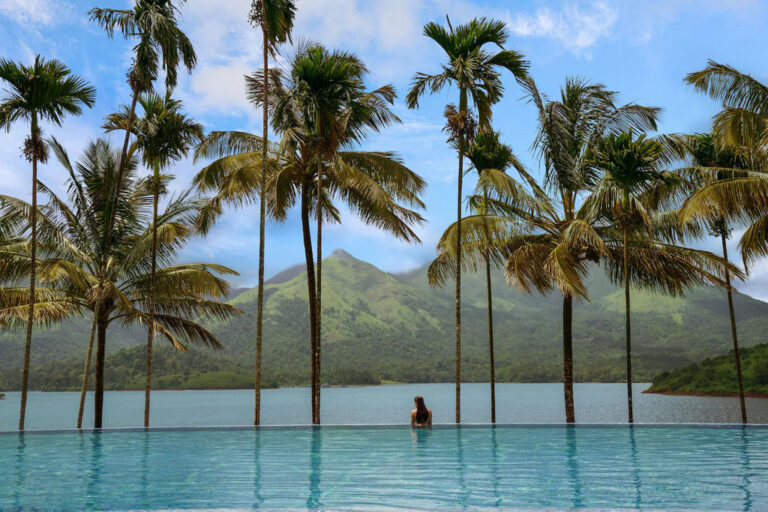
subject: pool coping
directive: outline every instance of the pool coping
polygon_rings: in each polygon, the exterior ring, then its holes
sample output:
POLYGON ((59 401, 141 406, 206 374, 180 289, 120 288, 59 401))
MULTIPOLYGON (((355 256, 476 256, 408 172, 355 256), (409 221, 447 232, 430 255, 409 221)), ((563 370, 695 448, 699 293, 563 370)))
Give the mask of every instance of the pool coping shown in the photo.
MULTIPOLYGON (((14 435, 61 434, 126 433, 151 432, 206 431, 315 430, 325 429, 330 430, 359 429, 411 429, 410 425, 406 424, 289 424, 287 425, 266 425, 180 426, 137 427, 128 427, 52 429, 18 430, 0 431, 0 436, 14 435)), ((768 429, 768 423, 636 423, 632 424, 624 423, 585 423, 577 424, 555 423, 460 423, 442 423, 431 426, 433 430, 489 428, 555 428, 578 429, 621 428, 693 428, 716 429, 768 429)))

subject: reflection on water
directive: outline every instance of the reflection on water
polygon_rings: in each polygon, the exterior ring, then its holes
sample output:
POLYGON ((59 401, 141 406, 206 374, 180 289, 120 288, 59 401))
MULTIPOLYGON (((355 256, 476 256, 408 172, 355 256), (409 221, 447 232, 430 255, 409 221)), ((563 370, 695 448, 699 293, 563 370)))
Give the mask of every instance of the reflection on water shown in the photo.
POLYGON ((494 507, 500 507, 502 500, 499 489, 500 485, 499 465, 498 452, 499 451, 497 437, 497 429, 496 425, 491 425, 491 434, 490 438, 491 444, 491 462, 490 460, 493 483, 494 507))
POLYGON ((17 509, 22 507, 20 493, 24 487, 25 479, 25 450, 26 446, 25 435, 23 432, 18 434, 18 446, 16 452, 16 462, 15 466, 16 470, 16 483, 13 494, 14 498, 14 505, 17 509))
POLYGON ((316 509, 321 507, 321 500, 322 492, 320 487, 321 483, 322 457, 322 441, 321 430, 318 428, 313 428, 311 433, 310 460, 309 485, 309 493, 306 504, 308 509, 316 509))
POLYGON ((90 452, 91 456, 88 471, 87 482, 86 509, 90 510, 98 508, 98 502, 100 487, 100 478, 102 474, 102 432, 95 432, 89 436, 91 443, 90 452))
POLYGON ((638 453, 635 436, 635 426, 630 425, 628 430, 631 450, 631 457, 635 490, 635 508, 639 509, 642 502, 641 487, 640 475, 639 468, 638 453))
POLYGON ((574 426, 568 426, 564 429, 565 433, 565 437, 567 460, 567 466, 572 495, 572 508, 580 508, 583 506, 582 499, 582 485, 580 477, 580 471, 578 457, 578 449, 576 436, 577 430, 574 426))
POLYGON ((260 509, 264 499, 261 493, 261 474, 262 470, 261 463, 261 437, 262 431, 256 430, 254 434, 254 440, 253 453, 254 489, 253 487, 254 501, 253 508, 260 509))
POLYGON ((465 474, 466 470, 464 455, 463 435, 464 429, 462 428, 455 428, 456 438, 457 468, 458 478, 459 500, 462 509, 466 508, 470 492, 467 487, 465 474))
POLYGON ((148 432, 144 432, 140 439, 141 443, 141 458, 140 495, 142 499, 142 504, 144 507, 148 507, 150 498, 150 482, 151 478, 150 473, 151 469, 150 458, 150 436, 148 432))
POLYGON ((750 475, 751 471, 750 464, 750 449, 749 432, 746 427, 741 429, 741 456, 743 480, 742 489, 744 493, 744 505, 743 509, 745 512, 753 510, 753 506, 752 497, 750 489, 750 475))

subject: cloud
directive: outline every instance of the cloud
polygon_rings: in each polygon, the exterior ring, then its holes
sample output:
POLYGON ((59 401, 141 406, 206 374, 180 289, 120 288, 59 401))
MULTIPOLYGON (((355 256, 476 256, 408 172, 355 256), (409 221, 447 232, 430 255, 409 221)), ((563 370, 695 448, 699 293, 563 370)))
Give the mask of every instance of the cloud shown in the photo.
POLYGON ((598 41, 609 36, 619 17, 619 12, 613 5, 604 1, 594 1, 584 8, 572 3, 566 4, 560 12, 545 7, 537 9, 534 13, 519 13, 509 15, 508 22, 510 30, 515 34, 522 37, 537 37, 553 39, 575 54, 589 57, 588 49, 593 47, 598 41))
POLYGON ((72 5, 62 0, 2 0, 0 3, 0 16, 7 17, 13 22, 20 25, 27 25, 48 26, 64 22, 70 18, 72 9, 72 5))

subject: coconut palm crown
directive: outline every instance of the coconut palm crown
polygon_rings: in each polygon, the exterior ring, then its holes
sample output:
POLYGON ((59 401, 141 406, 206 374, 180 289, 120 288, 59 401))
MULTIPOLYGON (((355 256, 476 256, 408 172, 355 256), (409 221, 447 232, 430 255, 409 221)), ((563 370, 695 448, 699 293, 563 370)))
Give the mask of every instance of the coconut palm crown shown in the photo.
MULTIPOLYGON (((310 215, 323 222, 339 222, 341 218, 335 199, 341 200, 349 210, 368 223, 407 241, 418 241, 418 236, 411 226, 423 219, 413 208, 424 208, 419 196, 425 185, 422 179, 404 165, 397 155, 387 152, 358 151, 356 147, 371 130, 377 131, 399 119, 388 109, 396 94, 390 85, 369 92, 362 81, 368 70, 356 56, 345 52, 330 51, 319 45, 307 43, 298 49, 286 71, 271 69, 268 83, 270 117, 273 129, 281 136, 279 147, 270 149, 270 160, 262 166, 262 139, 257 136, 238 132, 212 133, 197 150, 196 157, 219 157, 197 174, 195 184, 203 190, 215 191, 210 211, 215 216, 225 204, 239 205, 253 200, 253 194, 259 190, 261 172, 268 172, 267 201, 269 213, 275 220, 283 220, 291 208, 299 205, 307 267, 310 320, 313 408, 313 422, 319 422, 320 358, 318 339, 318 280, 321 270, 316 268, 311 239, 310 215)), ((264 74, 258 73, 246 79, 249 97, 256 106, 263 106, 264 74)))
MULTIPOLYGON (((103 279, 104 290, 96 324, 98 338, 96 380, 104 379, 102 364, 108 326, 114 322, 129 325, 149 323, 148 307, 151 287, 152 231, 150 224, 153 192, 150 181, 136 176, 136 158, 131 158, 118 188, 118 204, 109 206, 120 157, 104 140, 97 140, 88 146, 80 160, 73 164, 62 146, 53 140, 51 147, 69 176, 68 200, 60 199, 48 187, 40 186, 50 201, 40 209, 40 243, 43 260, 40 264, 40 280, 44 287, 36 295, 36 324, 45 325, 96 309, 99 282, 103 279), (104 232, 109 209, 115 212, 112 253, 105 270, 102 265, 104 232)), ((174 264, 176 253, 192 233, 199 203, 183 194, 170 199, 168 205, 158 218, 156 290, 154 328, 178 350, 186 350, 190 343, 219 348, 221 343, 198 321, 204 316, 222 319, 232 318, 240 312, 234 307, 216 300, 227 295, 228 283, 216 274, 233 275, 234 271, 224 266, 205 263, 174 264)), ((29 258, 23 250, 26 241, 7 244, 3 252, 11 258, 3 268, 0 314, 0 324, 9 328, 17 327, 29 302, 12 286, 30 272, 29 258)), ((25 220, 31 206, 26 202, 6 196, 0 222, 7 232, 21 233, 27 228, 25 220)))

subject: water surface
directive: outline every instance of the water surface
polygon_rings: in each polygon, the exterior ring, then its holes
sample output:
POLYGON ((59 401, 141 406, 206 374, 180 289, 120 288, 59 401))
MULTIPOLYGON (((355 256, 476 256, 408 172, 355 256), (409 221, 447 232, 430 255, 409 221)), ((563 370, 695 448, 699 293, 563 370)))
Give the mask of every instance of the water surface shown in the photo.
POLYGON ((412 431, 407 427, 293 427, 252 429, 115 431, 72 433, 0 434, 0 510, 120 510, 223 509, 390 510, 403 508, 425 510, 476 508, 488 509, 707 510, 768 510, 768 429, 755 427, 501 426, 449 427, 412 431))
MULTIPOLYGON (((322 390, 322 422, 328 424, 407 424, 413 396, 422 394, 433 411, 435 423, 452 423, 454 419, 454 384, 409 384, 404 385, 332 388, 322 390)), ((211 426, 248 425, 252 423, 253 392, 248 390, 216 390, 212 391, 155 391, 152 395, 152 426, 211 426)), ((634 386, 635 421, 645 423, 716 423, 740 421, 738 398, 648 395, 641 393, 649 384, 638 384, 634 386)), ((497 389, 497 422, 502 423, 564 423, 563 384, 498 384, 497 389)), ((626 384, 575 384, 576 420, 581 423, 613 423, 626 421, 626 384)), ((31 392, 28 399, 27 425, 28 429, 60 429, 75 427, 79 393, 49 393, 31 392)), ((284 388, 263 391, 262 422, 268 425, 307 424, 311 422, 309 388, 284 388)), ((104 427, 137 427, 143 425, 143 392, 120 392, 105 393, 104 427)), ((490 421, 488 384, 463 384, 462 389, 462 418, 464 423, 486 423, 490 421)), ((6 400, 0 400, 0 431, 16 429, 18 420, 19 393, 7 393, 6 400)), ((768 423, 768 399, 747 399, 750 422, 768 423)), ((92 397, 89 393, 84 425, 92 425, 92 397)))

